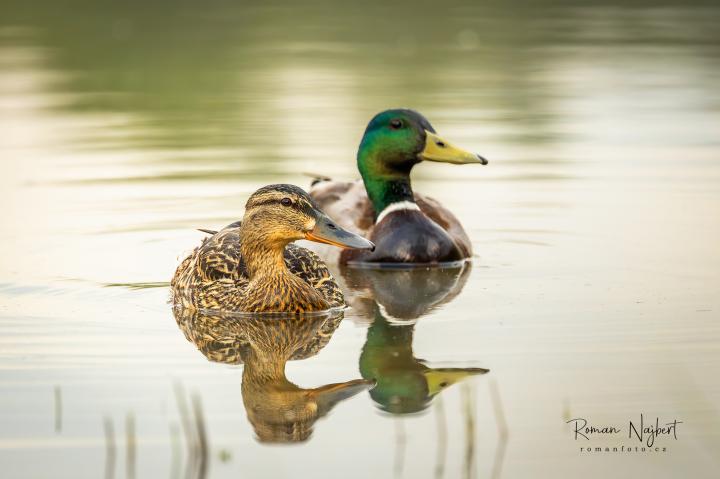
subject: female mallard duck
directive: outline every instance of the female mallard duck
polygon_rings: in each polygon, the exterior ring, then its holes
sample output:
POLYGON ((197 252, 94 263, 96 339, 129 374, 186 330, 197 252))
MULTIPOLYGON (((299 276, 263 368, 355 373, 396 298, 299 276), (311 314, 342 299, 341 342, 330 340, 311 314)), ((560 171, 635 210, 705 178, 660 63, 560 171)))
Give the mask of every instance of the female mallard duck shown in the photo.
POLYGON ((315 253, 290 243, 299 238, 349 248, 374 248, 373 244, 362 237, 338 227, 327 215, 320 211, 312 199, 301 189, 292 185, 270 185, 257 190, 248 200, 242 222, 232 224, 205 240, 178 267, 171 283, 174 301, 182 306, 200 309, 227 310, 250 312, 309 312, 344 306, 343 294, 325 265, 315 253))
POLYGON ((309 193, 325 212, 342 220, 343 226, 370 239, 376 246, 374 251, 342 251, 339 262, 412 263, 436 263, 456 261, 471 257, 472 251, 471 242, 457 218, 434 199, 413 193, 409 176, 413 166, 424 160, 457 164, 488 164, 484 158, 453 146, 438 136, 426 118, 417 112, 405 109, 394 109, 379 113, 369 123, 360 144, 357 156, 357 163, 363 182, 344 182, 325 179, 316 180, 309 193))

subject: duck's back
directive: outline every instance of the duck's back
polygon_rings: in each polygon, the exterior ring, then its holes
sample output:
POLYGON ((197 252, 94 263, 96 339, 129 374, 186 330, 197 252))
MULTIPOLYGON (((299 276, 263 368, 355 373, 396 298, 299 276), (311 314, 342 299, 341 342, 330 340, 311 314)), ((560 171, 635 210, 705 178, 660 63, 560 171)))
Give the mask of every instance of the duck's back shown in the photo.
MULTIPOLYGON (((239 223, 234 223, 203 240, 179 265, 171 282, 173 301, 181 306, 202 309, 217 309, 231 311, 240 311, 247 298, 249 280, 246 266, 239 248, 240 238, 240 230, 239 223)), ((316 253, 292 243, 285 248, 284 255, 285 264, 290 272, 313 287, 325 300, 330 307, 341 307, 345 305, 342 293, 327 267, 316 253)), ((282 287, 273 294, 282 296, 282 287)))

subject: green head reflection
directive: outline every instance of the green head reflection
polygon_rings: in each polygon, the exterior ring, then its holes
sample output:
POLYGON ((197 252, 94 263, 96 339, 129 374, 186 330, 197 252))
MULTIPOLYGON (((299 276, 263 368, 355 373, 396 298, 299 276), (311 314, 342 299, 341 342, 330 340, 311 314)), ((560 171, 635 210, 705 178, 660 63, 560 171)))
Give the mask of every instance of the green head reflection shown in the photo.
POLYGON ((478 367, 431 367, 427 362, 415 357, 413 350, 413 337, 417 320, 432 310, 454 299, 461 291, 470 273, 471 265, 467 263, 459 266, 444 268, 392 270, 358 270, 348 269, 342 272, 344 279, 353 286, 357 294, 349 300, 372 321, 360 356, 359 365, 363 378, 377 382, 369 394, 382 410, 395 414, 407 414, 419 412, 427 408, 435 397, 444 390, 472 376, 484 374, 489 370, 478 367))
POLYGON ((474 367, 468 368, 431 368, 422 360, 415 358, 412 347, 413 336, 415 324, 401 325, 393 325, 382 315, 380 307, 376 305, 375 319, 368 331, 367 339, 360 358, 360 371, 364 379, 376 380, 376 385, 369 394, 382 410, 395 414, 404 414, 420 412, 429 406, 433 398, 443 390, 471 376, 488 373, 487 369, 474 367))

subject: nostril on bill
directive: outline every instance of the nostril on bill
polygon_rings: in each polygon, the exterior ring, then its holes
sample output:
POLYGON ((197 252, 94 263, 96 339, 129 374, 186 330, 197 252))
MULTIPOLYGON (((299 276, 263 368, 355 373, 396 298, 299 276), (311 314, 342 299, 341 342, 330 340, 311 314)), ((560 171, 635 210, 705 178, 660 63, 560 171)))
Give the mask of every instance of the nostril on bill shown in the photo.
POLYGON ((445 143, 441 141, 437 141, 436 144, 438 147, 443 148, 447 145, 445 143))

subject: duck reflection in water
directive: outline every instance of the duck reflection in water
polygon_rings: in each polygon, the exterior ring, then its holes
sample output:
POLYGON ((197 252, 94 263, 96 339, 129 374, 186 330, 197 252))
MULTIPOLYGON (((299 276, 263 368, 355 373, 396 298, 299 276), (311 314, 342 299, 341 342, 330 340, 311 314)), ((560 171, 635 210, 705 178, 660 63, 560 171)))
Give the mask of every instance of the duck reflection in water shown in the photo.
POLYGON ((370 395, 383 411, 395 414, 407 414, 420 412, 428 407, 435 396, 452 385, 472 376, 488 373, 488 369, 477 367, 450 367, 434 368, 414 356, 413 347, 414 328, 417 320, 436 308, 451 301, 460 293, 469 275, 471 264, 467 263, 457 267, 421 269, 369 269, 365 270, 347 269, 342 272, 344 280, 353 285, 355 291, 350 300, 352 305, 372 321, 360 356, 359 367, 363 378, 376 381, 376 386, 370 390, 370 395))
POLYGON ((211 361, 229 364, 244 364, 242 379, 242 396, 248 419, 261 442, 299 442, 307 440, 311 436, 314 423, 340 402, 372 386, 374 381, 359 379, 307 389, 294 384, 285 376, 285 366, 288 360, 302 360, 315 355, 327 344, 342 319, 342 313, 322 314, 302 317, 266 317, 254 316, 232 317, 216 314, 204 314, 193 310, 174 308, 176 321, 188 340, 194 343, 201 352, 211 361))

